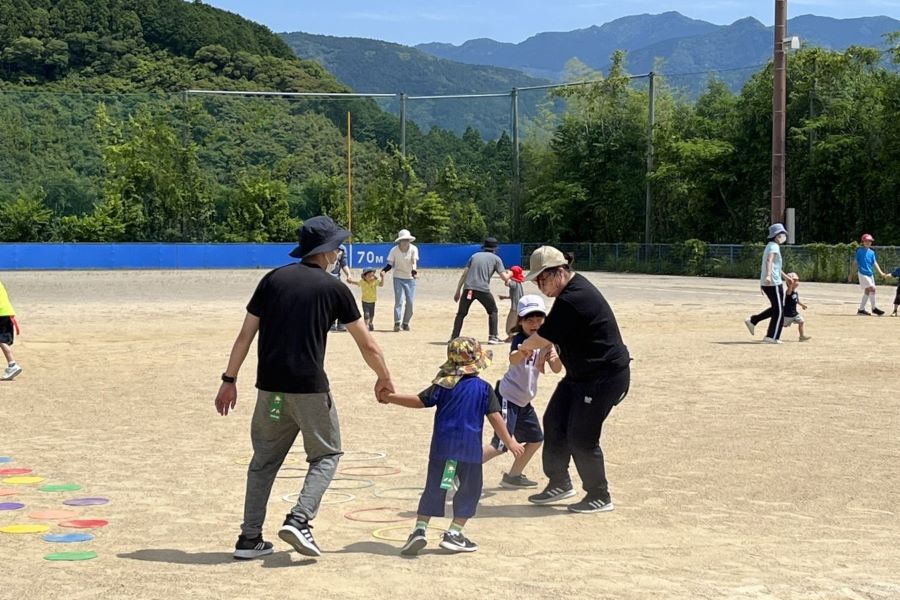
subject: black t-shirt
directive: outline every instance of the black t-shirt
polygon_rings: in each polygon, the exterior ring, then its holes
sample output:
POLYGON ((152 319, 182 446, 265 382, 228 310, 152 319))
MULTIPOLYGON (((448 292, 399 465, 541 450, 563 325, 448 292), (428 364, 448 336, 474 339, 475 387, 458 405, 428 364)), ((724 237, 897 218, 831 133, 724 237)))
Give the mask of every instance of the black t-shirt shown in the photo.
POLYGON ((540 336, 552 342, 558 347, 561 360, 566 369, 566 378, 576 381, 590 381, 602 375, 629 365, 630 357, 627 348, 624 344, 614 315, 609 305, 598 289, 580 274, 575 274, 555 301, 543 324, 537 332, 540 336))
POLYGON ((785 296, 784 305, 784 317, 796 317, 798 314, 798 310, 799 296, 798 292, 795 291, 785 296))
POLYGON ((327 335, 331 324, 336 320, 348 324, 361 318, 353 296, 345 285, 316 265, 296 263, 275 269, 263 277, 247 306, 247 311, 260 319, 258 349, 257 388, 265 391, 291 393, 321 393, 329 391, 329 383, 323 367, 327 335))

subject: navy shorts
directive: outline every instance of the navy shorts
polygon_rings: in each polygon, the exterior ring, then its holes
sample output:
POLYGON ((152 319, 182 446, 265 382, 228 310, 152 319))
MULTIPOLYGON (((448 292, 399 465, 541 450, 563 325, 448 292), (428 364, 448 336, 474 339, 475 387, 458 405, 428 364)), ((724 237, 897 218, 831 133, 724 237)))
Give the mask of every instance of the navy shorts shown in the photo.
MULTIPOLYGON (((532 404, 521 407, 501 398, 501 404, 508 431, 521 444, 542 442, 544 438, 540 421, 532 404)), ((496 433, 491 440, 491 446, 506 453, 507 449, 502 443, 496 433)))
MULTIPOLYGON (((459 482, 459 487, 453 498, 453 518, 469 518, 474 517, 483 488, 482 463, 476 463, 458 462, 457 467, 457 474, 459 482)), ((445 506, 447 491, 440 487, 446 460, 429 458, 425 489, 420 498, 417 514, 435 517, 443 517, 445 513, 445 506)))
POLYGON ((14 327, 11 318, 8 316, 0 316, 0 342, 9 345, 13 344, 15 335, 14 332, 14 327))

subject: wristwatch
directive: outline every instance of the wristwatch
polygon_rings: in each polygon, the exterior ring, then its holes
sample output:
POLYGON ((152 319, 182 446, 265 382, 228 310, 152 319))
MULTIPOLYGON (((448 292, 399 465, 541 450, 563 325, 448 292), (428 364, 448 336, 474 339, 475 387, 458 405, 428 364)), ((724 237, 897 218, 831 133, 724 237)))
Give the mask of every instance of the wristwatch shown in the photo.
POLYGON ((226 383, 234 384, 236 381, 236 377, 232 377, 227 375, 228 374, 223 373, 221 376, 221 380, 226 383))

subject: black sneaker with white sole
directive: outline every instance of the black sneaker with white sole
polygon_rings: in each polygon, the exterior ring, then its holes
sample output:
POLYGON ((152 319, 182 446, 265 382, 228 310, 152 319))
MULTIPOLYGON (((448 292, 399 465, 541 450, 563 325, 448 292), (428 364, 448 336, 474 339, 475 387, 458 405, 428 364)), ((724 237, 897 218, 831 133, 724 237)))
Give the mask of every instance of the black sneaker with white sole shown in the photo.
POLYGON ((306 556, 316 557, 321 556, 321 552, 315 541, 311 532, 312 527, 307 521, 302 521, 289 513, 282 527, 278 533, 279 538, 293 547, 295 551, 306 556))
POLYGON ((242 534, 238 538, 233 556, 234 559, 243 560, 248 560, 271 554, 274 552, 272 543, 264 541, 261 535, 254 538, 249 538, 242 534))
POLYGON ((532 495, 527 498, 529 502, 540 505, 547 504, 572 497, 577 494, 571 484, 567 486, 560 486, 552 484, 548 484, 544 491, 538 494, 532 495))
POLYGON ((401 549, 401 555, 408 556, 414 556, 427 545, 426 533, 424 529, 419 528, 414 530, 409 536, 409 538, 401 549))
POLYGON ((873 308, 872 310, 872 314, 876 316, 882 316, 886 313, 884 311, 878 308, 873 308))
POLYGON ((472 552, 477 551, 478 545, 467 538, 460 532, 456 532, 446 531, 443 535, 440 547, 453 552, 472 552))
POLYGON ((592 498, 587 495, 584 499, 567 507, 570 512, 581 513, 587 513, 606 512, 614 510, 614 505, 611 500, 607 501, 599 498, 592 498))

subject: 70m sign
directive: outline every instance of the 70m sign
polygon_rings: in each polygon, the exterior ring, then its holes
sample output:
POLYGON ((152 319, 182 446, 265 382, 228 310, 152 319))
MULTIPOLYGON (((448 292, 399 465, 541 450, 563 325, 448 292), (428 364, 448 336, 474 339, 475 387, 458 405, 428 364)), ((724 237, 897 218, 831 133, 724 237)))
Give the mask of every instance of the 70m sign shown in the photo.
POLYGON ((357 250, 356 254, 357 254, 356 264, 385 264, 385 257, 372 251, 357 250))

